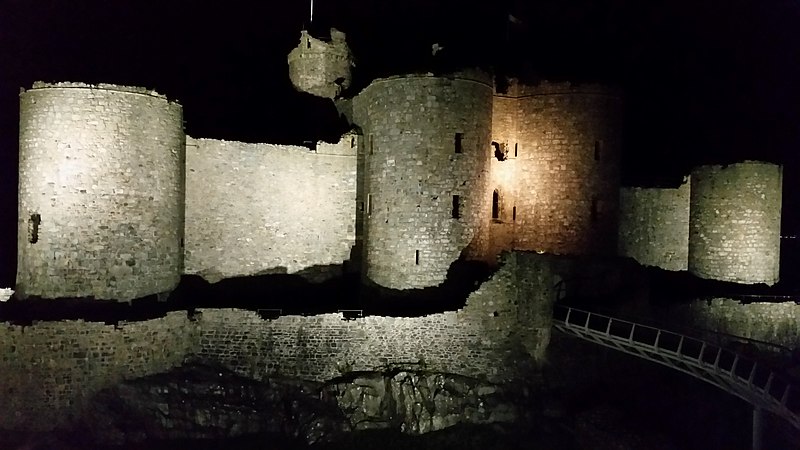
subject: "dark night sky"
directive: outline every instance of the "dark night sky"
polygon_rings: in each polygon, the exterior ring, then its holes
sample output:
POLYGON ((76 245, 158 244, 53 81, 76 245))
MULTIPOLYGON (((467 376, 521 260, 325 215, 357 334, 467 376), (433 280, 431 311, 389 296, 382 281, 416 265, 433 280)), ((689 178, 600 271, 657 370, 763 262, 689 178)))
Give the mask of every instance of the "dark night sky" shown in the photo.
MULTIPOLYGON (((625 89, 626 119, 623 181, 628 184, 651 185, 673 181, 695 163, 728 163, 745 158, 785 163, 784 234, 794 234, 799 221, 786 213, 799 208, 796 153, 800 147, 800 0, 508 0, 471 2, 450 0, 316 0, 315 26, 335 26, 345 31, 357 59, 355 87, 363 87, 372 77, 423 68, 430 60, 430 45, 437 41, 445 47, 440 60, 492 66, 502 72, 540 79, 607 82, 625 89), (510 27, 507 18, 510 10, 522 23, 510 27)), ((29 87, 35 80, 102 82, 150 87, 183 103, 189 135, 255 142, 290 143, 336 136, 332 103, 294 92, 287 77, 286 54, 297 44, 300 30, 308 18, 308 2, 293 0, 227 0, 223 2, 171 1, 104 1, 0 0, 0 251, 0 287, 14 285, 18 114, 18 88, 29 87)))

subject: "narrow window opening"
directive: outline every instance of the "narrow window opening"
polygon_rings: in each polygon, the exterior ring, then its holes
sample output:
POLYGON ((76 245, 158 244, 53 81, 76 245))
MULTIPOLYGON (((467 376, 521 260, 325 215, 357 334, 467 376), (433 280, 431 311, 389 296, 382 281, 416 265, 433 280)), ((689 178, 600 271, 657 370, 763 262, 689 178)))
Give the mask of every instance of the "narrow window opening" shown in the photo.
POLYGON ((37 213, 31 214, 29 219, 28 226, 29 242, 33 244, 38 242, 39 238, 39 226, 41 222, 41 215, 37 213))
POLYGON ((415 253, 415 265, 419 265, 420 255, 420 254, 419 250, 416 250, 415 253))
POLYGON ((369 154, 372 155, 374 154, 374 141, 373 136, 371 133, 369 136, 369 154))
POLYGON ((180 247, 182 250, 185 246, 185 242, 183 236, 180 240, 180 247))
POLYGON ((499 194, 497 190, 493 190, 492 201, 492 219, 499 219, 499 194))
POLYGON ((359 212, 363 213, 365 210, 365 202, 361 201, 360 203, 359 201, 359 212))
POLYGON ((452 218, 457 219, 461 218, 460 211, 460 195, 453 195, 452 204, 452 218))
POLYGON ((456 133, 454 142, 455 146, 455 154, 459 154, 463 153, 463 146, 462 144, 464 133, 456 133))
POLYGON ((601 161, 602 141, 600 140, 596 140, 594 146, 594 160, 596 161, 601 161))
POLYGON ((307 39, 306 44, 307 44, 307 48, 309 49, 311 48, 311 44, 310 39, 307 39))
POLYGON ((518 143, 515 143, 514 150, 514 157, 516 158, 518 155, 518 143))
POLYGON ((516 221, 517 209, 515 205, 512 209, 512 221, 516 221))
POLYGON ((493 148, 493 153, 495 158, 499 161, 505 161, 507 158, 507 150, 505 149, 505 145, 502 145, 496 142, 492 142, 491 144, 493 148))
POLYGON ((591 220, 593 223, 597 221, 601 212, 601 202, 595 197, 592 198, 591 211, 591 220))
POLYGON ((355 137, 351 137, 350 146, 351 149, 355 147, 355 137))
POLYGON ((371 216, 372 212, 372 205, 371 194, 367 194, 366 203, 366 207, 367 215, 370 216, 371 216))

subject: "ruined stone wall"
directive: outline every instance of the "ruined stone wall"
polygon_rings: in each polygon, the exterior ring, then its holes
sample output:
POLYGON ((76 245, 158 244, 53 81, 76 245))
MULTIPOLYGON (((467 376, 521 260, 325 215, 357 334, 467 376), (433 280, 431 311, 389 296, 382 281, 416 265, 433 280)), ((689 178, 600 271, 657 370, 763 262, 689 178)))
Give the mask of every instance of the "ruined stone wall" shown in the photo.
POLYGON ((704 166, 694 169, 691 176, 691 195, 688 267, 691 272, 700 277, 742 283, 758 283, 775 284, 779 278, 781 209, 782 201, 782 166, 761 162, 749 161, 727 166, 704 166))
POLYGON ((374 317, 344 320, 340 313, 314 316, 285 316, 272 320, 262 319, 256 312, 231 309, 204 309, 191 316, 184 312, 174 312, 158 319, 114 325, 79 321, 41 322, 28 327, 0 323, 0 429, 47 430, 73 421, 93 394, 120 381, 166 371, 181 364, 188 358, 200 358, 210 363, 220 364, 257 379, 279 375, 316 380, 326 380, 350 371, 390 368, 414 368, 485 377, 498 382, 524 376, 532 364, 542 363, 550 337, 555 282, 550 258, 528 253, 505 254, 498 272, 469 296, 464 309, 416 318, 374 317))
POLYGON ((9 429, 48 430, 68 422, 75 417, 93 394, 122 380, 135 378, 166 371, 181 364, 187 355, 196 353, 200 341, 198 324, 189 320, 185 312, 173 312, 163 318, 133 323, 122 323, 117 326, 79 321, 42 322, 26 327, 0 323, 0 428, 9 429))
POLYGON ((439 284, 445 280, 448 268, 480 234, 488 216, 486 196, 492 107, 492 88, 487 77, 459 75, 449 77, 411 75, 376 80, 356 97, 353 105, 355 122, 363 131, 366 149, 366 170, 365 189, 367 199, 365 276, 381 286, 398 289, 420 288, 439 284), (453 218, 454 196, 458 196, 458 218, 453 218))
POLYGON ((20 158, 17 291, 21 296, 34 295, 48 298, 92 296, 99 299, 127 300, 173 289, 179 283, 183 252, 181 247, 184 216, 183 174, 185 141, 181 106, 147 89, 108 85, 95 86, 78 83, 39 84, 20 94, 20 158))
POLYGON ((345 34, 335 29, 331 29, 331 39, 326 41, 312 37, 305 29, 301 31, 300 43, 288 54, 289 75, 293 84, 298 90, 322 97, 334 98, 350 85, 351 78, 352 56, 346 42, 345 34))
POLYGON ((213 282, 223 278, 268 273, 291 273, 321 269, 325 266, 340 266, 349 259, 355 240, 356 194, 356 155, 359 138, 355 135, 345 135, 339 143, 331 144, 319 142, 315 152, 305 147, 258 144, 189 138, 187 144, 185 273, 198 274, 213 282))
MULTIPOLYGON (((616 92, 600 86, 562 83, 543 83, 537 86, 527 86, 514 83, 506 94, 496 94, 495 102, 516 102, 516 141, 507 143, 512 155, 516 146, 516 156, 493 166, 493 170, 514 164, 513 184, 518 195, 511 194, 513 205, 516 209, 514 249, 537 250, 560 254, 614 254, 616 246, 619 188, 619 163, 621 147, 621 100, 616 92)), ((514 134, 502 130, 492 130, 501 139, 514 134)), ((500 204, 508 204, 507 195, 501 192, 500 204)), ((509 123, 496 121, 496 126, 509 123)))
POLYGON ((800 348, 800 306, 793 301, 778 303, 759 302, 749 303, 744 303, 738 300, 723 298, 694 301, 690 304, 671 307, 670 317, 678 320, 682 325, 734 335, 765 342, 769 342, 787 347, 791 349, 800 348))
POLYGON ((675 271, 688 270, 690 183, 687 180, 679 188, 623 188, 620 192, 620 210, 618 252, 620 256, 631 257, 641 264, 675 271))
POLYGON ((414 318, 368 317, 345 321, 340 314, 328 314, 311 317, 285 316, 268 322, 252 312, 231 309, 223 310, 202 310, 203 335, 201 356, 205 359, 219 362, 243 375, 260 378, 275 374, 317 380, 326 380, 353 370, 378 370, 388 367, 409 367, 474 376, 487 376, 490 380, 499 381, 516 377, 527 362, 541 361, 550 338, 553 292, 553 277, 548 260, 537 255, 514 254, 507 256, 499 272, 470 296, 462 310, 414 318))

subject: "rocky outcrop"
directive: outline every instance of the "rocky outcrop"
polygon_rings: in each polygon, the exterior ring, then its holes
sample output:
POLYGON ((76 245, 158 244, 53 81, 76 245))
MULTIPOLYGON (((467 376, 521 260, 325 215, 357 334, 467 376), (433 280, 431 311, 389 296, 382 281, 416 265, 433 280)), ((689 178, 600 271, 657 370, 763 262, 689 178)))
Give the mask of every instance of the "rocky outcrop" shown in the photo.
POLYGON ((95 444, 111 444, 116 445, 138 442, 148 439, 222 439, 255 434, 273 434, 310 443, 336 439, 350 429, 348 422, 339 410, 335 402, 319 399, 319 384, 294 381, 270 380, 262 382, 244 378, 224 369, 192 364, 160 374, 121 383, 97 394, 78 425, 95 444))
POLYGON ((124 382, 97 394, 80 419, 78 428, 92 444, 112 445, 129 444, 147 440, 192 439, 225 439, 248 435, 273 435, 310 444, 341 439, 349 431, 377 429, 393 429, 409 434, 420 434, 444 429, 457 424, 511 423, 517 419, 520 409, 508 389, 471 378, 450 374, 398 371, 389 373, 373 372, 355 373, 324 384, 303 381, 270 379, 258 381, 242 377, 225 369, 201 365, 188 365, 169 372, 124 382))
POLYGON ((440 430, 458 424, 483 424, 515 421, 519 415, 519 407, 504 388, 471 378, 450 374, 400 371, 396 373, 365 372, 351 375, 346 378, 327 384, 323 389, 324 396, 335 398, 342 411, 348 418, 353 429, 360 430, 382 428, 397 428, 406 433, 419 434, 440 430))

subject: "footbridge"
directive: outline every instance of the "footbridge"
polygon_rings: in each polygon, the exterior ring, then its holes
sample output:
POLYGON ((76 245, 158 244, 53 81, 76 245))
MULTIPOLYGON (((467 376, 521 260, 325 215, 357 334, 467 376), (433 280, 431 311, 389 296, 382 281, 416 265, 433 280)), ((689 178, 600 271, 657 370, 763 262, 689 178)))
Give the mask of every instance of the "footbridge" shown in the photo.
POLYGON ((743 354, 731 348, 702 339, 655 327, 558 304, 554 307, 553 327, 566 334, 667 366, 714 385, 754 405, 753 424, 753 449, 760 448, 762 411, 768 411, 786 420, 796 429, 800 431, 800 386, 788 375, 748 354, 743 354))

